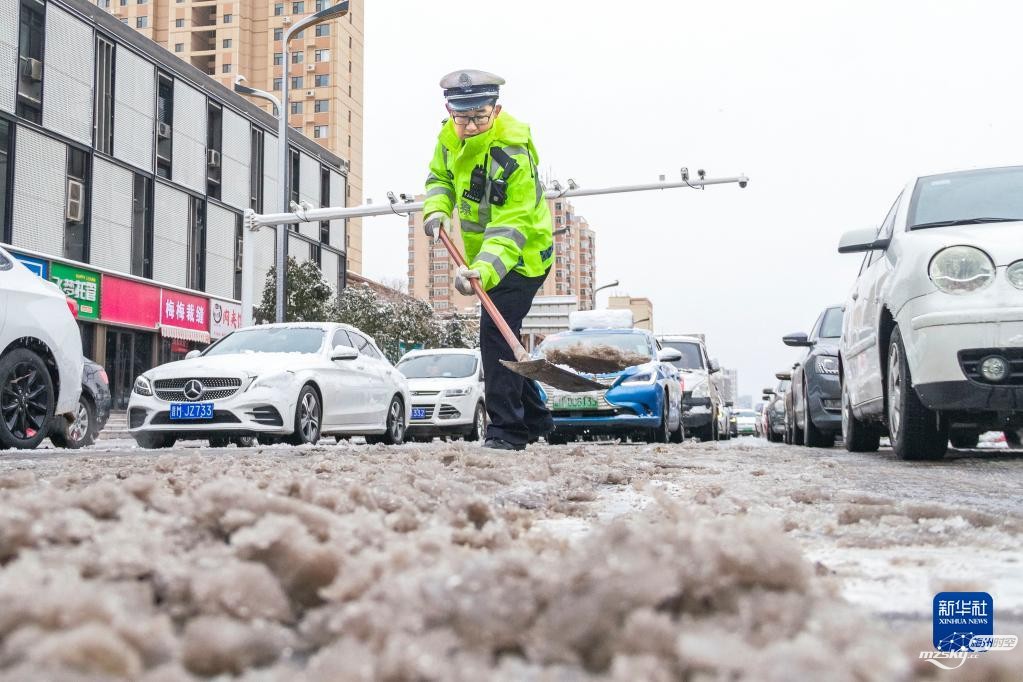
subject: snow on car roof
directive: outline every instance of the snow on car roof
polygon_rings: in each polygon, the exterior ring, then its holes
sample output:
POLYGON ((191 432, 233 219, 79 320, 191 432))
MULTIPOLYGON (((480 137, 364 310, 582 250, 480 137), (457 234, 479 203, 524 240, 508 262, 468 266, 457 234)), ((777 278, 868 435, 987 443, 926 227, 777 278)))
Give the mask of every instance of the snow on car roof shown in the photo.
POLYGON ((632 329, 634 325, 633 311, 624 309, 603 309, 599 310, 583 310, 569 312, 569 326, 571 330, 596 329, 632 329))
POLYGON ((682 342, 703 343, 703 341, 697 337, 681 335, 662 335, 657 337, 658 340, 662 342, 682 342))
POLYGON ((402 359, 428 355, 468 355, 477 356, 481 353, 478 349, 460 348, 439 348, 437 349, 418 349, 409 351, 402 356, 402 359))

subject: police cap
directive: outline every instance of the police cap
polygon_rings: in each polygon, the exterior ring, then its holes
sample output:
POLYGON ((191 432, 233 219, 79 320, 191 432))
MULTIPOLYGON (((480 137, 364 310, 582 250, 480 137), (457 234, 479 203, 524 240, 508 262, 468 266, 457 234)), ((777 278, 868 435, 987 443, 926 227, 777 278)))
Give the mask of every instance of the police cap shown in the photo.
POLYGON ((499 94, 499 86, 505 83, 504 79, 492 73, 473 69, 467 69, 452 72, 444 76, 440 81, 440 85, 444 90, 444 95, 449 105, 453 110, 464 111, 476 109, 495 102, 499 94))

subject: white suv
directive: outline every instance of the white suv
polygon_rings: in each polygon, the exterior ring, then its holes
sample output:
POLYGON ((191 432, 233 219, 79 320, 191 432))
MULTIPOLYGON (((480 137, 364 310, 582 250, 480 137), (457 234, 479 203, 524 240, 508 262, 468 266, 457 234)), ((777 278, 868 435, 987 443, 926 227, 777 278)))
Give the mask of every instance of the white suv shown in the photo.
POLYGON ((35 275, 4 250, 0 248, 0 448, 35 448, 49 433, 50 421, 56 414, 72 419, 77 411, 82 379, 83 361, 80 332, 75 320, 76 304, 59 290, 57 286, 35 275))
POLYGON ((395 368, 407 377, 412 401, 411 418, 408 429, 408 436, 414 440, 429 440, 436 436, 461 436, 474 441, 485 437, 486 425, 486 414, 484 394, 484 379, 479 350, 469 349, 437 349, 412 351, 402 356, 395 368))
POLYGON ((683 410, 685 432, 706 441, 729 438, 730 432, 719 383, 713 375, 721 370, 717 361, 709 357, 704 339, 701 335, 665 335, 656 338, 663 348, 679 350, 683 358, 671 363, 677 368, 684 383, 683 410))
POLYGON ((839 253, 865 252, 859 275, 846 303, 840 351, 844 440, 849 451, 874 451, 886 426, 896 455, 907 460, 942 458, 951 437, 953 447, 975 447, 980 433, 991 429, 1004 430, 1015 441, 1023 420, 1023 166, 972 170, 914 178, 897 198, 880 228, 847 233, 841 239, 839 253))

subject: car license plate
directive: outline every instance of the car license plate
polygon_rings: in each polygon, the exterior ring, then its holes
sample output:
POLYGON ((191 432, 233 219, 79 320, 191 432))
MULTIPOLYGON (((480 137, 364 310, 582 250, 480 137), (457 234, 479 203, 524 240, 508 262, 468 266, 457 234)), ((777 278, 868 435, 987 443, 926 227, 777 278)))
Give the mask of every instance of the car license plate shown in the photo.
POLYGON ((556 398, 552 403, 551 408, 554 410, 593 410, 598 409, 599 403, 597 399, 591 396, 566 395, 556 398))
POLYGON ((204 403, 172 403, 170 407, 170 420, 209 420, 213 418, 214 414, 214 405, 211 401, 204 403))
POLYGON ((412 408, 411 419, 426 419, 426 408, 416 408, 412 408))

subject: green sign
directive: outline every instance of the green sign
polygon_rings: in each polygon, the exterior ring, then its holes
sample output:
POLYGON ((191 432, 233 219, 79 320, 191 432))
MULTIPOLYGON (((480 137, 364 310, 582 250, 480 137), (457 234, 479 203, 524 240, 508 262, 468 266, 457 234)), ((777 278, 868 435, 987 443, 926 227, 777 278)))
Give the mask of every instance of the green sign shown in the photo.
POLYGON ((100 297, 101 293, 100 274, 94 272, 73 267, 57 262, 50 262, 50 279, 69 297, 73 299, 79 304, 79 319, 98 319, 100 312, 100 297))

